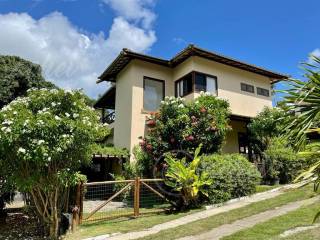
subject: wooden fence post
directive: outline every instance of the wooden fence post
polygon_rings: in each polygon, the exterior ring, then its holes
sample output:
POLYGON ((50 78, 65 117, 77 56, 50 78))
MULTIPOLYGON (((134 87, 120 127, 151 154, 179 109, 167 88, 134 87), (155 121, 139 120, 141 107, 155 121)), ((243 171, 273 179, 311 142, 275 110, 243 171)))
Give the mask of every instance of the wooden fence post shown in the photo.
POLYGON ((83 213, 83 208, 84 192, 84 185, 82 181, 80 184, 80 198, 79 213, 79 220, 78 224, 81 224, 82 223, 83 213))
POLYGON ((138 217, 139 215, 140 198, 140 179, 138 176, 135 180, 134 197, 134 217, 138 217))

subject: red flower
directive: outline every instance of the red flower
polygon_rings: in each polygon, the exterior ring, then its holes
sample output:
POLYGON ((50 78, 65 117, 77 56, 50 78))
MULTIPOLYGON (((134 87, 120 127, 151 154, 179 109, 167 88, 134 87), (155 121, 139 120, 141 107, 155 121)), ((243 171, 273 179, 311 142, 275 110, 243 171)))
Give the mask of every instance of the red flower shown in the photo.
POLYGON ((205 113, 207 111, 205 107, 201 107, 200 110, 201 113, 205 113))
POLYGON ((147 120, 146 124, 148 125, 146 126, 152 127, 156 125, 156 121, 153 119, 149 119, 151 120, 147 120))
POLYGON ((188 141, 193 141, 194 139, 195 138, 191 135, 187 136, 185 139, 188 141))
POLYGON ((151 144, 147 144, 146 147, 147 150, 150 151, 152 150, 152 145, 151 144))

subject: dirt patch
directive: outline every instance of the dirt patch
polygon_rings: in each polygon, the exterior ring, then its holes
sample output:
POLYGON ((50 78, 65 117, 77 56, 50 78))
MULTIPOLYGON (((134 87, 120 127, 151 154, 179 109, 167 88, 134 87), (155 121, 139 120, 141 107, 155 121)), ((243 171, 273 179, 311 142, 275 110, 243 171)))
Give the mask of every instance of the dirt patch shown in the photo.
POLYGON ((47 239, 43 234, 42 230, 37 222, 35 218, 27 216, 27 215, 22 212, 12 212, 8 214, 5 224, 0 224, 0 239, 7 240, 40 240, 47 239))

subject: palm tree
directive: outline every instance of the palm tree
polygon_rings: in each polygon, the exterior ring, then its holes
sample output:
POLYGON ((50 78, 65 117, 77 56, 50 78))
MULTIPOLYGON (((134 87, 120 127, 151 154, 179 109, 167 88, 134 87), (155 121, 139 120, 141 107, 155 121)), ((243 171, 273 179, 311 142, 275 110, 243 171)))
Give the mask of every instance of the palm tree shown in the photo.
MULTIPOLYGON (((303 68, 305 72, 306 81, 304 81, 293 79, 289 80, 289 89, 281 92, 286 93, 285 102, 288 105, 290 110, 296 114, 296 118, 287 126, 286 133, 288 137, 303 156, 311 156, 318 159, 309 169, 297 177, 296 181, 310 179, 314 179, 315 185, 314 189, 317 191, 320 183, 320 149, 319 145, 315 145, 315 147, 306 149, 305 147, 308 142, 308 138, 307 137, 308 133, 315 133, 320 134, 320 58, 312 55, 312 63, 304 63, 303 68)), ((315 215, 314 222, 320 215, 320 211, 315 215)))

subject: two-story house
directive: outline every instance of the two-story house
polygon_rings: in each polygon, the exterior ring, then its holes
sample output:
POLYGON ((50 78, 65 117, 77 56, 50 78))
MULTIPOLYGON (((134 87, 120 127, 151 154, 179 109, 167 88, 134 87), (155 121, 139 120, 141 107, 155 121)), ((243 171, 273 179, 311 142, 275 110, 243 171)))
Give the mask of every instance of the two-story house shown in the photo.
POLYGON ((133 52, 125 48, 102 74, 97 82, 107 81, 112 83, 112 87, 96 102, 95 107, 102 110, 104 119, 110 123, 113 134, 110 140, 116 147, 131 149, 139 143, 139 137, 144 136, 146 128, 145 121, 149 112, 157 110, 161 101, 166 96, 178 96, 183 97, 187 100, 195 99, 202 90, 229 101, 232 114, 230 117, 232 129, 227 136, 223 151, 227 153, 248 153, 247 134, 246 124, 253 118, 266 106, 272 107, 271 87, 273 83, 289 78, 288 76, 202 49, 190 44, 170 60, 166 60, 133 52))

